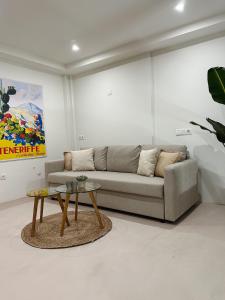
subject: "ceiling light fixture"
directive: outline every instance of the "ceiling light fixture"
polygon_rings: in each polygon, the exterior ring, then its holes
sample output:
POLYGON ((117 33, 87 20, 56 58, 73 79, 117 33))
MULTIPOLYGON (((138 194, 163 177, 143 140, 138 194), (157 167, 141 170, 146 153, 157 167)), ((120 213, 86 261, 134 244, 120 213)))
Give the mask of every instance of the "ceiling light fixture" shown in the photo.
POLYGON ((185 5, 185 0, 183 0, 179 2, 174 8, 176 11, 180 12, 180 13, 184 11, 185 5))
POLYGON ((73 43, 72 45, 72 49, 74 52, 78 52, 80 49, 80 48, 77 44, 73 43))

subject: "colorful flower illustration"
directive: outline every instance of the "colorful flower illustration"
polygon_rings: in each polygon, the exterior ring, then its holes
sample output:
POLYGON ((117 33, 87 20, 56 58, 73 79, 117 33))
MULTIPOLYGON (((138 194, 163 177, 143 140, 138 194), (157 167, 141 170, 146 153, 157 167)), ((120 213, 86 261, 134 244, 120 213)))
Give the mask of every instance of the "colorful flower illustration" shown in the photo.
POLYGON ((27 122, 18 118, 14 115, 13 116, 9 113, 3 115, 3 116, 0 120, 0 140, 9 140, 13 141, 16 145, 20 144, 24 145, 28 144, 32 145, 45 144, 45 137, 44 132, 42 126, 42 119, 41 115, 34 115, 33 117, 34 121, 33 123, 34 127, 27 127, 27 122))

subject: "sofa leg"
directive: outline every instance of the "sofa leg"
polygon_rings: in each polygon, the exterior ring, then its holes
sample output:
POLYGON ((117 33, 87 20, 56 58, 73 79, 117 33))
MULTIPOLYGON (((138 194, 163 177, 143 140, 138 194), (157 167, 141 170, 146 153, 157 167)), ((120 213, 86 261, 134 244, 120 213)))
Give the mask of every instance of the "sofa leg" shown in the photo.
POLYGON ((161 219, 160 221, 161 223, 165 223, 167 221, 165 219, 161 219))

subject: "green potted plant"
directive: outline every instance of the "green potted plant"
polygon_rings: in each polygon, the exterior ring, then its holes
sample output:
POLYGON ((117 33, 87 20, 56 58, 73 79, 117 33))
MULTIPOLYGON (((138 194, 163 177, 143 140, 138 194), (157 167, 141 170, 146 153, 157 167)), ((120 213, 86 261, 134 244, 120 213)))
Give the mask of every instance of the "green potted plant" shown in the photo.
POLYGON ((84 188, 85 186, 86 180, 87 182, 88 177, 84 175, 79 175, 81 176, 77 176, 76 179, 78 183, 78 188, 84 188))
MULTIPOLYGON (((208 83, 209 91, 211 95, 213 100, 218 103, 225 105, 225 68, 221 67, 215 67, 208 70, 208 83)), ((209 118, 206 118, 207 122, 209 122, 213 128, 213 130, 212 130, 193 121, 189 122, 193 125, 199 126, 201 129, 210 132, 210 133, 215 135, 218 141, 223 144, 224 148, 225 146, 225 125, 224 125, 217 121, 215 121, 209 118)))

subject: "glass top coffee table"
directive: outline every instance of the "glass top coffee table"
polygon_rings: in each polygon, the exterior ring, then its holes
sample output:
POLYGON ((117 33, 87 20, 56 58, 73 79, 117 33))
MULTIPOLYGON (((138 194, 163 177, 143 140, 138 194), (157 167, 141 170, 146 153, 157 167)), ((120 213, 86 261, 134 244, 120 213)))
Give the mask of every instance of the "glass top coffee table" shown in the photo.
MULTIPOLYGON (((44 187, 42 188, 34 189, 27 192, 27 196, 29 197, 33 197, 34 199, 33 217, 32 221, 31 236, 34 237, 35 235, 36 220, 38 207, 39 200, 41 200, 40 215, 40 223, 44 222, 43 221, 44 200, 44 199, 48 197, 57 196, 61 209, 64 213, 64 207, 63 202, 60 196, 60 192, 57 192, 55 188, 51 187, 44 187)), ((69 226, 69 222, 67 217, 66 221, 68 226, 69 226)))
POLYGON ((85 182, 83 186, 81 187, 78 185, 72 186, 71 185, 69 189, 66 185, 62 185, 55 188, 55 189, 59 194, 60 201, 62 201, 60 193, 61 194, 62 193, 66 194, 66 198, 64 208, 61 227, 60 235, 63 236, 64 232, 65 224, 66 220, 68 220, 67 215, 68 207, 71 195, 75 194, 76 195, 75 204, 75 222, 77 221, 78 215, 78 202, 79 194, 82 193, 88 193, 89 196, 92 202, 100 227, 102 228, 104 227, 102 222, 100 213, 99 212, 94 194, 94 192, 100 189, 101 185, 96 183, 90 182, 85 182))

